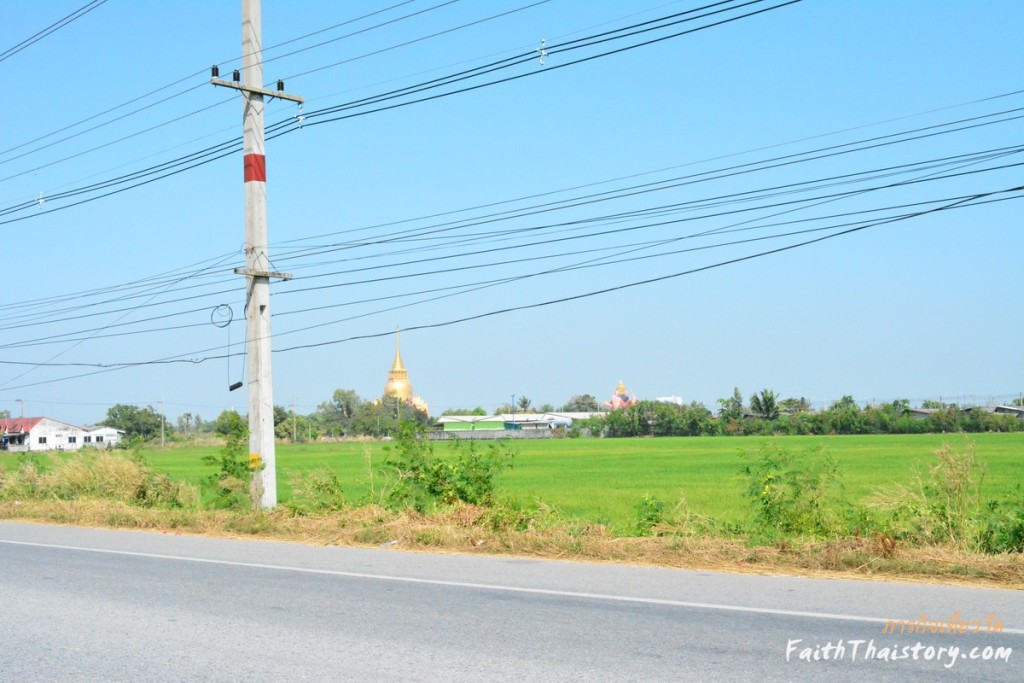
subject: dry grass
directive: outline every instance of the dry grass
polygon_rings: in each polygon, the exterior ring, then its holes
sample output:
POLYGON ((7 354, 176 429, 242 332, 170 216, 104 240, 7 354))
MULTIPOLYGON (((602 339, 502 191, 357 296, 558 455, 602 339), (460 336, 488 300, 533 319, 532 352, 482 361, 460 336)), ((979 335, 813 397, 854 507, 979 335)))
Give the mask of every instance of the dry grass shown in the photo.
POLYGON ((1024 558, 1021 554, 981 555, 951 547, 906 548, 885 537, 825 542, 787 542, 773 547, 750 547, 740 540, 696 535, 671 535, 648 537, 614 537, 602 526, 561 522, 543 512, 517 516, 473 506, 460 506, 429 516, 408 512, 398 513, 378 507, 355 507, 328 514, 300 516, 281 508, 270 512, 144 508, 114 500, 54 500, 0 501, 0 519, 40 521, 91 527, 112 527, 229 537, 243 537, 326 546, 384 546, 410 550, 512 555, 559 559, 624 563, 744 573, 943 582, 1024 589, 1024 558))

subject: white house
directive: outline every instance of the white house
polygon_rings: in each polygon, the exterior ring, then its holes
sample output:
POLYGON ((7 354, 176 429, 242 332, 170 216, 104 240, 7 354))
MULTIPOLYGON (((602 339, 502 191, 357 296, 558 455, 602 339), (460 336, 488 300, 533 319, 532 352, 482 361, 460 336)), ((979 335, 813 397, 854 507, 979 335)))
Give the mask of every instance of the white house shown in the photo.
POLYGON ((101 426, 89 428, 88 433, 85 437, 87 445, 91 445, 97 448, 111 448, 117 445, 124 437, 127 432, 110 427, 101 426))
POLYGON ((110 427, 101 427, 89 429, 72 425, 45 417, 19 418, 0 419, 0 449, 15 452, 57 450, 76 450, 86 446, 109 448, 117 444, 124 436, 124 432, 110 427))

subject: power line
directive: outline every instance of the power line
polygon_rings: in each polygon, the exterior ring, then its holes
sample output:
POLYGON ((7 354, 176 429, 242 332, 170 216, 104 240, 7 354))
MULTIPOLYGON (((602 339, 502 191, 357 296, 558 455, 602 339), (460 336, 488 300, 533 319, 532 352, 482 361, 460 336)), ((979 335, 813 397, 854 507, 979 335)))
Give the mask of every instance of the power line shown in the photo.
POLYGON ((539 0, 530 4, 520 6, 507 11, 492 15, 427 35, 423 36, 344 60, 285 77, 286 81, 360 60, 431 39, 523 11, 551 1, 549 0, 539 0))
MULTIPOLYGON (((692 251, 696 251, 727 246, 790 236, 833 229, 846 226, 842 224, 838 226, 834 225, 822 227, 817 227, 785 233, 777 233, 764 236, 721 243, 714 245, 707 245, 680 250, 636 257, 625 258, 617 261, 609 261, 610 256, 573 265, 560 267, 553 270, 542 271, 523 276, 519 276, 489 281, 482 283, 473 283, 435 289, 425 291, 442 291, 448 289, 461 289, 482 284, 486 286, 492 286, 496 283, 506 283, 540 275, 577 270, 583 267, 593 267, 595 261, 604 261, 604 263, 599 263, 595 265, 608 265, 616 263, 660 257, 692 251)), ((591 250, 593 252, 608 251, 614 249, 620 249, 620 255, 634 252, 638 250, 648 249, 652 246, 662 246, 685 239, 737 231, 748 231, 754 229, 763 229, 769 227, 775 227, 826 220, 832 218, 904 208, 958 200, 970 198, 970 196, 956 198, 932 199, 922 202, 862 210, 809 218, 785 221, 766 225, 728 229, 722 228, 650 242, 644 242, 625 245, 630 249, 624 250, 619 247, 604 247, 591 250)), ((539 257, 535 255, 528 257, 504 262, 484 264, 477 266, 470 266, 444 270, 437 273, 448 274, 457 270, 468 270, 480 267, 492 267, 505 264, 513 263, 530 262, 547 259, 578 255, 585 252, 578 250, 557 254, 553 254, 539 257)), ((47 340, 57 339, 72 334, 80 334, 94 331, 94 329, 61 335, 55 335, 25 342, 5 345, 4 348, 14 348, 23 346, 36 345, 40 343, 55 343, 47 340)), ((285 315, 326 309, 358 302, 349 302, 347 303, 322 306, 283 313, 278 315, 285 315)), ((138 323, 154 320, 164 319, 187 313, 208 310, 204 308, 185 312, 168 314, 146 319, 138 323)), ((685 221, 702 220, 708 218, 708 214, 703 216, 691 217, 654 225, 663 225, 685 221)), ((151 332, 180 329, 201 326, 199 325, 182 325, 173 327, 159 328, 147 331, 151 332)), ((385 300, 391 298, 399 298, 419 294, 424 292, 414 292, 390 297, 379 297, 365 301, 385 300)), ((104 338, 129 334, 140 334, 147 330, 107 335, 103 335, 104 338)), ((108 325, 97 329, 104 330, 124 325, 108 325)), ((904 181, 895 185, 903 185, 921 180, 921 179, 910 181, 904 181)), ((300 329, 302 331, 322 326, 320 325, 300 329)), ((370 313, 357 316, 355 318, 363 317, 377 313, 370 313)), ((804 201, 818 201, 821 197, 817 197, 804 201)), ((908 214, 896 214, 896 218, 908 216, 908 214)), ((399 276, 394 279, 403 279, 411 276, 399 276)), ((315 287, 310 290, 322 289, 325 287, 315 287)), ((750 221, 745 221, 737 225, 741 226, 750 221)), ((754 207, 760 210, 767 207, 754 207)), ((943 177, 933 178, 929 179, 943 179, 943 177)), ((636 226, 640 228, 652 226, 636 226)), ((869 190, 860 190, 857 192, 863 192, 869 190)), ((995 202, 1004 200, 991 200, 995 202)), ((359 284, 357 283, 344 283, 348 284, 359 284)), ((437 297, 428 300, 436 300, 437 297)), ((283 333, 289 334, 295 331, 283 333)), ((348 321, 354 318, 347 318, 348 321)), ((126 323, 126 325, 136 323, 126 323)))
MULTIPOLYGON (((789 251, 855 233, 870 228, 912 219, 942 211, 946 211, 976 203, 980 200, 1003 194, 1024 191, 1024 186, 1015 186, 1006 189, 973 194, 936 207, 893 218, 888 218, 862 224, 822 236, 763 251, 677 272, 535 303, 512 306, 440 322, 409 326, 405 329, 410 331, 440 328, 518 311, 529 310, 574 301, 665 281, 789 251)), ((89 367, 101 369, 94 372, 8 388, 8 390, 18 389, 132 367, 175 364, 198 364, 212 360, 219 360, 239 355, 232 353, 189 358, 183 357, 201 351, 145 361, 102 364, 98 363, 53 363, 48 367, 89 367)), ((278 349, 274 353, 282 353, 392 335, 393 331, 365 334, 278 349)), ((0 361, 2 365, 27 365, 31 363, 13 361, 0 361)))
MULTIPOLYGON (((784 3, 727 19, 711 24, 665 36, 604 53, 583 58, 564 64, 553 66, 541 72, 536 71, 447 92, 437 95, 351 114, 305 123, 306 127, 350 118, 432 100, 507 82, 513 80, 586 62, 666 40, 752 16, 800 2, 802 0, 790 0, 784 3)), ((191 165, 149 180, 91 197, 66 206, 36 212, 31 215, 0 221, 0 225, 25 220, 93 201, 137 187, 145 185, 157 180, 197 167, 228 154, 222 154, 202 161, 194 161, 191 165)), ((266 139, 270 140, 299 129, 299 122, 292 118, 268 126, 266 139)), ((160 172, 154 167, 107 181, 101 185, 113 186, 133 182, 127 177, 134 176, 145 176, 160 172)), ((23 211, 36 205, 35 200, 30 200, 0 211, 0 216, 14 212, 23 211)), ((231 144, 235 141, 228 141, 218 146, 197 152, 190 156, 202 158, 215 154, 215 148, 231 144)), ((83 189, 48 197, 48 201, 96 190, 94 185, 92 190, 83 189)), ((305 115, 306 119, 321 115, 326 111, 338 108, 328 108, 328 110, 318 110, 305 115)), ((689 21, 710 15, 702 15, 685 19, 689 21)), ((766 0, 753 0, 741 6, 766 0)), ((718 10, 709 14, 717 14, 725 10, 718 10)), ((440 87, 447 83, 434 85, 429 87, 440 87)), ((710 7, 722 4, 716 3, 705 7, 710 7)), ((688 13, 698 10, 689 10, 688 13)), ((179 160, 167 163, 172 164, 179 160)))
POLYGON ((68 15, 12 47, 0 53, 0 62, 4 61, 12 56, 36 43, 60 29, 92 11, 106 2, 108 0, 92 0, 91 2, 68 15))
MULTIPOLYGON (((172 82, 79 121, 10 148, 0 151, 0 156, 61 133, 127 106, 192 79, 208 71, 204 68, 172 82)), ((51 143, 33 149, 20 155, 0 161, 0 165, 46 149, 102 128, 198 89, 205 88, 208 84, 204 82, 190 87, 175 94, 51 143)), ((168 120, 139 132, 93 148, 82 153, 66 157, 25 172, 0 179, 1 182, 101 149, 144 133, 149 132, 220 105, 222 102, 168 120)), ((264 53, 279 47, 380 14, 415 1, 406 0, 396 4, 277 44, 264 49, 264 53)), ((339 40, 376 29, 424 13, 418 12, 388 22, 384 22, 330 41, 339 40)), ((216 66, 223 66, 242 60, 242 56, 218 62, 216 66)), ((264 60, 265 63, 289 55, 285 55, 264 60)), ((459 0, 451 0, 443 4, 450 4, 459 0)), ((304 48, 291 54, 313 48, 304 48)))
MULTIPOLYGON (((520 234, 564 226, 583 225, 597 221, 605 222, 610 220, 631 217, 640 217, 644 215, 652 215, 653 211, 663 213, 671 211, 676 211, 687 206, 692 210, 701 206, 712 206, 714 202, 720 203, 724 199, 734 201, 743 196, 747 196, 748 200, 759 194, 763 197, 768 196, 767 192, 776 192, 787 187, 792 188, 802 186, 809 186, 813 184, 820 186, 824 183, 833 181, 844 178, 853 178, 857 176, 867 177, 868 174, 872 174, 877 175, 883 172, 890 172, 896 169, 912 170, 924 168, 927 165, 961 163, 965 161, 972 162, 972 160, 982 160, 996 154, 1007 154, 1016 152, 1018 148, 1000 148, 1002 149, 991 150, 963 155, 941 158, 937 160, 930 160, 922 162, 915 162, 898 166, 859 172, 840 176, 835 176, 796 183, 791 183, 785 186, 778 186, 767 188, 763 188, 756 191, 749 191, 691 201, 680 204, 665 204, 654 207, 650 207, 637 211, 636 210, 625 213, 610 214, 591 219, 577 220, 567 222, 551 224, 535 227, 516 229, 511 231, 507 231, 497 234, 511 235, 520 234)), ((82 309, 82 305, 77 305, 72 309, 63 309, 47 313, 37 314, 33 312, 33 317, 37 319, 41 316, 55 315, 70 310, 78 311, 82 309)), ((33 324, 34 323, 12 324, 17 322, 18 318, 17 316, 8 315, 6 319, 8 323, 7 328, 11 329, 33 324)), ((469 223, 463 223, 455 227, 461 230, 473 225, 477 225, 483 222, 493 222, 493 219, 486 221, 480 221, 469 223)), ((65 322, 76 317, 83 318, 92 316, 92 314, 81 314, 74 316, 61 316, 60 321, 65 322)), ((121 297, 103 302, 99 302, 94 305, 98 305, 112 301, 120 301, 129 298, 136 298, 144 295, 132 295, 128 297, 121 297)), ((230 292, 230 290, 220 290, 220 291, 202 295, 199 298, 230 292)), ((354 260, 361 260, 365 258, 379 258, 388 254, 379 254, 363 257, 358 257, 354 260)), ((484 237, 494 238, 494 233, 477 233, 477 238, 484 237)), ((468 235, 470 236, 459 238, 465 242, 470 242, 473 235, 468 235)), ((521 217, 526 214, 520 214, 515 216, 507 216, 501 218, 503 219, 516 218, 521 217)), ((364 246, 369 243, 364 242, 354 244, 348 246, 364 246)), ((11 309, 19 305, 12 304, 3 308, 11 309)), ((578 206, 588 202, 580 202, 576 201, 573 206, 578 206)), ((726 176, 721 174, 711 179, 719 179, 726 176)), ((819 152, 821 149, 803 153, 804 154, 819 152)), ((436 259, 421 259, 420 262, 427 260, 438 260, 436 259)), ((666 189, 667 186, 661 185, 660 189, 666 189)), ((834 196, 842 196, 846 193, 840 193, 834 196)), ((847 145, 838 145, 832 147, 843 147, 847 145)), ((451 256, 445 256, 440 259, 451 258, 451 256)), ((858 190, 854 193, 859 193, 866 190, 858 190)), ((117 312, 124 309, 116 309, 112 312, 117 312)), ((412 250, 413 251, 421 251, 423 248, 412 250)), ((289 259, 294 260, 298 256, 294 256, 289 259)), ((403 264, 391 264, 392 267, 403 264)), ((324 275, 314 275, 313 277, 321 277, 324 275)), ((324 253, 321 248, 317 253, 324 253)), ((719 171, 711 171, 707 173, 715 173, 719 171)), ((228 282, 223 279, 218 282, 228 282)), ((194 300, 197 297, 187 297, 194 300)), ((879 136, 884 138, 889 136, 879 136)), ((801 200, 804 201, 813 201, 811 200, 801 200)), ((161 302, 164 303, 173 303, 171 302, 161 302)))

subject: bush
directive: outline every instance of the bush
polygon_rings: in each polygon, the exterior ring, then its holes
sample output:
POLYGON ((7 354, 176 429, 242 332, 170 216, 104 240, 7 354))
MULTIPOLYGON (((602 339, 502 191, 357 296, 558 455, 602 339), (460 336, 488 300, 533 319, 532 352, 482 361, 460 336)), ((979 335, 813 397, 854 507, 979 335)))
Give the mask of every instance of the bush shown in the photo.
POLYGON ((40 472, 37 458, 25 458, 16 472, 0 479, 0 497, 53 498, 62 500, 91 499, 118 501, 144 507, 192 508, 198 505, 198 496, 194 488, 186 484, 172 481, 166 473, 154 472, 143 460, 113 453, 79 452, 65 460, 57 460, 49 471, 40 472))
POLYGON ((1024 553, 1024 492, 1018 484, 1013 494, 1004 501, 989 501, 980 522, 978 545, 983 552, 994 553, 1013 552, 1024 553))
POLYGON ((476 505, 490 505, 493 501, 495 476, 503 469, 511 466, 514 454, 504 442, 492 442, 483 453, 475 441, 451 442, 455 456, 451 461, 434 458, 432 443, 428 440, 424 426, 409 422, 401 422, 395 444, 386 449, 389 454, 385 461, 382 473, 386 479, 390 479, 384 498, 385 505, 393 509, 413 509, 423 513, 438 503, 448 505, 460 501, 476 505))
MULTIPOLYGON (((202 463, 218 467, 217 471, 207 477, 203 482, 206 489, 213 492, 213 505, 222 508, 255 508, 259 498, 251 489, 254 469, 250 465, 247 446, 248 429, 236 421, 232 421, 229 427, 219 432, 227 441, 217 455, 203 456, 202 463)), ((228 415, 229 411, 225 411, 221 417, 228 415)))
POLYGON ((894 532, 901 537, 931 544, 950 544, 964 549, 973 543, 977 535, 976 513, 979 508, 980 487, 985 471, 977 461, 973 442, 967 442, 962 450, 957 450, 947 443, 935 452, 936 462, 925 474, 918 469, 915 473, 915 481, 911 487, 900 486, 876 496, 874 505, 888 511, 894 532))
POLYGON ((752 505, 754 512, 754 529, 758 534, 773 538, 780 534, 834 535, 836 527, 835 511, 840 501, 833 500, 836 489, 840 488, 838 465, 829 455, 822 456, 821 447, 807 449, 799 462, 781 445, 763 445, 756 454, 740 453, 749 462, 740 470, 747 479, 745 495, 752 505))
POLYGON ((645 494, 635 507, 636 517, 634 524, 634 529, 639 536, 647 536, 654 535, 654 528, 665 521, 665 503, 654 496, 649 494, 645 494))
POLYGON ((334 472, 325 468, 320 468, 295 476, 291 482, 293 495, 287 506, 298 514, 306 514, 339 511, 345 508, 344 492, 341 483, 334 472))

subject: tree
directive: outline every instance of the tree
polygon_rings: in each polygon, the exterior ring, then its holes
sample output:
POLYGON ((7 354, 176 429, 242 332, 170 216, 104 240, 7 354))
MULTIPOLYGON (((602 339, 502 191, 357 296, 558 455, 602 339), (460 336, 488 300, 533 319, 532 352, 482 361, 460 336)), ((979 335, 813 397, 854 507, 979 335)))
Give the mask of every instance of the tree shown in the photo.
POLYGON ((592 395, 586 394, 572 396, 563 406, 562 409, 565 412, 599 412, 600 408, 597 399, 592 395))
POLYGON ((274 430, 275 438, 280 439, 291 438, 293 423, 290 411, 281 406, 275 405, 273 409, 274 421, 274 430))
POLYGON ((943 409, 951 407, 958 407, 956 403, 948 403, 941 400, 938 401, 934 400, 925 400, 921 402, 921 408, 928 409, 943 409))
POLYGON ((319 405, 315 414, 317 421, 332 433, 339 434, 349 431, 353 419, 366 403, 354 390, 338 389, 334 392, 331 400, 319 405))
POLYGON ((732 396, 728 398, 718 399, 717 402, 720 406, 719 413, 719 418, 726 419, 742 419, 744 414, 743 403, 743 398, 738 388, 734 387, 734 391, 732 396))
POLYGON ((186 412, 178 417, 177 423, 179 431, 185 433, 190 432, 193 422, 193 417, 190 412, 186 412))
POLYGON ((379 437, 397 434, 400 422, 409 422, 424 427, 430 424, 430 417, 424 412, 407 403, 398 402, 392 398, 388 398, 379 402, 366 402, 361 405, 358 411, 351 421, 350 428, 352 433, 379 437))
POLYGON ((248 425, 241 415, 236 410, 225 410, 219 415, 214 424, 214 431, 226 440, 231 441, 239 440, 248 434, 248 425))
POLYGON ((458 415, 487 416, 487 412, 481 407, 477 407, 473 409, 456 408, 445 410, 441 416, 458 415))
POLYGON ((519 412, 531 412, 531 406, 532 400, 525 396, 520 396, 516 402, 519 412))
POLYGON ((161 433, 161 426, 166 424, 165 429, 171 429, 170 425, 166 423, 164 416, 156 412, 151 405, 141 409, 135 405, 117 404, 108 410, 106 418, 99 424, 124 431, 127 439, 139 438, 145 440, 153 438, 161 433))
POLYGON ((314 427, 312 417, 303 416, 279 406, 274 406, 275 439, 292 441, 294 443, 303 442, 308 439, 319 438, 320 434, 319 426, 314 427))
POLYGON ((4 410, 0 410, 0 419, 10 419, 11 415, 9 410, 5 409, 4 410))
POLYGON ((538 408, 538 412, 543 413, 550 413, 555 412, 554 406, 549 403, 545 403, 538 408))
POLYGON ((778 418, 780 413, 776 394, 769 389, 764 389, 759 393, 753 394, 750 401, 750 407, 752 411, 764 420, 774 420, 778 418))
POLYGON ((851 395, 844 395, 842 398, 836 401, 831 405, 830 410, 836 411, 840 410, 859 411, 859 406, 851 395))
POLYGON ((795 415, 803 413, 810 413, 812 408, 810 402, 805 397, 795 398, 790 397, 779 402, 779 407, 781 412, 791 415, 795 415))

